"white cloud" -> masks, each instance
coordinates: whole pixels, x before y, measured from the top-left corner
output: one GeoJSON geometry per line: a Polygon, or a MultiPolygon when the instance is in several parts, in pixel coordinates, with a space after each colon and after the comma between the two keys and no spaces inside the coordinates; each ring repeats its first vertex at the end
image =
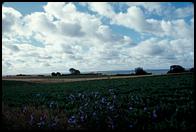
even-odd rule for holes
{"type": "Polygon", "coordinates": [[[117,24],[122,25],[129,28],[136,30],[134,31],[142,32],[148,27],[148,23],[146,21],[144,17],[143,11],[138,7],[134,6],[128,8],[127,13],[119,13],[114,17],[113,18],[111,23],[113,24],[117,24]]]}
{"type": "Polygon", "coordinates": [[[50,34],[54,34],[56,31],[56,27],[47,17],[45,13],[41,12],[35,12],[35,13],[28,15],[24,18],[28,26],[31,31],[40,33],[46,35],[50,34]]]}
{"type": "Polygon", "coordinates": [[[137,6],[145,8],[148,12],[153,13],[160,14],[162,7],[160,2],[126,2],[127,5],[131,7],[132,6],[137,6]]]}
{"type": "Polygon", "coordinates": [[[185,19],[167,20],[169,21],[161,20],[157,20],[153,18],[149,19],[146,19],[144,15],[142,10],[138,7],[134,6],[130,6],[132,7],[129,7],[126,13],[122,13],[116,14],[115,18],[114,16],[111,23],[114,24],[121,25],[134,30],[140,33],[146,33],[161,37],[170,36],[171,38],[171,36],[176,38],[177,37],[193,37],[193,31],[189,24],[188,24],[183,20],[185,19]],[[180,33],[179,31],[180,29],[180,33]]]}
{"type": "Polygon", "coordinates": [[[56,23],[56,25],[61,34],[69,36],[74,36],[72,37],[77,36],[78,37],[84,35],[84,34],[81,30],[81,26],[79,24],[75,23],[69,23],[60,22],[56,23]]]}
{"type": "Polygon", "coordinates": [[[130,7],[135,6],[144,8],[145,12],[146,15],[150,15],[154,14],[155,15],[162,16],[164,18],[174,19],[179,18],[185,18],[185,17],[193,15],[194,11],[194,6],[193,4],[188,6],[184,7],[177,8],[171,5],[171,3],[167,2],[126,2],[126,6],[127,5],[130,7]]]}
{"type": "Polygon", "coordinates": [[[169,36],[176,37],[185,37],[184,35],[193,37],[192,36],[193,33],[191,33],[189,26],[183,19],[173,20],[175,19],[167,20],[157,20],[153,18],[146,18],[144,12],[148,11],[150,14],[154,13],[157,15],[163,15],[163,18],[171,15],[175,18],[182,18],[184,17],[193,15],[193,8],[192,6],[183,8],[176,8],[172,6],[171,7],[169,3],[162,3],[166,5],[164,6],[158,2],[127,2],[126,4],[129,6],[126,12],[115,13],[112,9],[112,4],[107,3],[103,3],[99,4],[95,3],[88,4],[90,9],[90,10],[94,11],[103,16],[105,16],[111,19],[111,24],[115,24],[127,27],[128,28],[133,29],[138,32],[141,33],[146,33],[154,35],[161,37],[169,36]],[[103,4],[105,6],[99,7],[99,6],[103,4]],[[144,7],[144,11],[140,8],[144,7]],[[180,29],[182,29],[182,32],[179,32],[180,29]],[[107,15],[109,14],[107,13],[111,14],[113,15],[107,15]]]}
{"type": "Polygon", "coordinates": [[[194,13],[194,5],[192,5],[187,7],[181,8],[177,8],[174,13],[174,16],[177,18],[183,18],[188,16],[192,16],[194,13]]]}
{"type": "Polygon", "coordinates": [[[111,18],[112,18],[115,14],[114,10],[113,10],[111,5],[109,3],[105,2],[88,2],[88,5],[89,9],[95,12],[96,12],[101,15],[104,16],[111,18]]]}
{"type": "Polygon", "coordinates": [[[47,5],[46,5],[43,7],[46,13],[50,14],[50,15],[54,16],[59,19],[63,16],[63,11],[62,10],[66,3],[62,2],[48,2],[47,5]]]}
{"type": "Polygon", "coordinates": [[[144,16],[143,12],[140,8],[135,6],[130,6],[132,7],[129,7],[126,13],[122,13],[116,14],[116,15],[112,20],[111,24],[115,24],[124,26],[128,28],[133,29],[138,32],[141,33],[149,33],[154,34],[154,31],[156,35],[158,30],[158,32],[162,32],[161,29],[158,24],[159,24],[157,20],[152,20],[154,19],[148,20],[146,20],[144,16]]]}
{"type": "MultiPolygon", "coordinates": [[[[125,69],[130,69],[139,66],[148,67],[167,68],[174,63],[178,63],[182,64],[186,61],[186,66],[193,64],[194,46],[194,17],[188,21],[183,18],[188,15],[178,16],[181,19],[173,19],[169,20],[161,19],[157,19],[153,17],[146,17],[146,12],[151,13],[156,12],[157,14],[161,12],[158,7],[162,7],[160,3],[155,4],[151,3],[147,4],[143,3],[135,4],[131,3],[125,12],[115,12],[111,3],[87,3],[83,4],[95,13],[84,12],[80,12],[75,4],[76,3],[48,3],[44,8],[44,12],[33,12],[30,14],[24,16],[18,11],[12,8],[3,7],[2,20],[3,27],[4,25],[2,40],[3,73],[9,74],[30,73],[39,73],[40,71],[48,73],[55,71],[64,72],[71,67],[82,70],[102,70],[125,69]],[[135,35],[122,35],[115,33],[113,26],[114,24],[126,27],[132,32],[137,32],[144,39],[135,44],[135,35]],[[110,19],[109,24],[102,19],[102,15],[110,19]],[[37,46],[40,42],[42,46],[37,46]]],[[[185,14],[189,14],[189,10],[185,14]]],[[[184,8],[183,10],[188,10],[184,8]]]]}
{"type": "Polygon", "coordinates": [[[20,50],[17,45],[5,45],[5,47],[6,47],[12,51],[13,52],[19,52],[20,50]]]}
{"type": "Polygon", "coordinates": [[[18,21],[20,20],[20,17],[22,17],[22,14],[16,10],[12,8],[8,7],[2,7],[2,29],[3,33],[7,33],[12,32],[14,28],[18,25],[18,21]]]}
{"type": "Polygon", "coordinates": [[[171,47],[175,52],[175,53],[182,54],[180,55],[186,54],[190,52],[194,52],[193,45],[194,47],[194,43],[191,39],[181,38],[182,39],[178,39],[170,41],[171,47]]]}

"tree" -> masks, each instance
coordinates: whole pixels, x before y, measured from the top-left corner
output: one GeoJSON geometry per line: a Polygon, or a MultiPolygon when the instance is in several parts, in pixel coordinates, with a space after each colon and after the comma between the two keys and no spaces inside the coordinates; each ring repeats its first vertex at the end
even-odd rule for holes
{"type": "Polygon", "coordinates": [[[57,76],[61,76],[61,73],[59,72],[56,73],[57,76]]]}
{"type": "Polygon", "coordinates": [[[75,75],[79,75],[80,73],[80,71],[73,68],[70,68],[69,70],[71,74],[75,75]]]}
{"type": "Polygon", "coordinates": [[[74,68],[70,68],[69,70],[71,74],[74,74],[75,73],[75,69],[74,68]]]}
{"type": "Polygon", "coordinates": [[[185,68],[181,67],[183,66],[177,65],[172,65],[171,67],[170,65],[170,70],[166,73],[178,73],[185,72],[185,68]]]}
{"type": "Polygon", "coordinates": [[[142,67],[138,67],[136,68],[135,69],[135,74],[138,75],[146,75],[147,73],[148,72],[144,71],[142,67]]]}
{"type": "Polygon", "coordinates": [[[80,73],[80,71],[79,70],[75,70],[75,75],[79,75],[80,73]]]}
{"type": "Polygon", "coordinates": [[[189,72],[194,72],[194,67],[192,68],[190,68],[189,72]]]}
{"type": "Polygon", "coordinates": [[[52,76],[56,76],[58,75],[54,72],[52,72],[51,74],[52,76]]]}

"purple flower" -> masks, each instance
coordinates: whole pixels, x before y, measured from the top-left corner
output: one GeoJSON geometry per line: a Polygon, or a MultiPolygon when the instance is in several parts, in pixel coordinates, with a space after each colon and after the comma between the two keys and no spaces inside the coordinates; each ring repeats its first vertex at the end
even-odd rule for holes
{"type": "Polygon", "coordinates": [[[115,127],[114,124],[114,123],[111,117],[108,117],[108,127],[113,129],[115,127]]]}
{"type": "Polygon", "coordinates": [[[134,108],[131,106],[130,105],[129,110],[132,110],[134,108]]]}
{"type": "Polygon", "coordinates": [[[50,126],[53,128],[55,128],[57,125],[57,123],[53,121],[52,122],[50,126]]]}
{"type": "MultiPolygon", "coordinates": [[[[80,121],[83,122],[84,122],[84,121],[87,117],[87,116],[81,109],[79,112],[80,117],[80,121]]],[[[72,119],[70,117],[71,120],[70,121],[75,118],[76,117],[72,117],[72,119]]]]}
{"type": "Polygon", "coordinates": [[[153,118],[157,118],[156,110],[153,110],[153,118]]]}
{"type": "Polygon", "coordinates": [[[44,121],[40,121],[42,122],[37,123],[38,127],[42,127],[46,124],[45,123],[44,121]]]}
{"type": "Polygon", "coordinates": [[[147,107],[144,107],[144,111],[146,112],[147,111],[147,107]]]}
{"type": "Polygon", "coordinates": [[[114,108],[114,106],[111,106],[109,108],[112,112],[114,108]]]}
{"type": "Polygon", "coordinates": [[[58,116],[55,116],[54,122],[55,121],[57,124],[59,121],[58,116]]]}
{"type": "Polygon", "coordinates": [[[156,122],[157,116],[156,110],[153,110],[152,114],[152,118],[151,116],[153,122],[156,122]]]}
{"type": "Polygon", "coordinates": [[[131,124],[130,123],[129,128],[133,128],[133,125],[131,124]]]}
{"type": "Polygon", "coordinates": [[[84,122],[85,117],[83,116],[85,115],[81,115],[80,118],[81,122],[84,122]]]}
{"type": "Polygon", "coordinates": [[[51,101],[49,105],[49,106],[51,109],[54,103],[54,101],[51,101]]]}
{"type": "Polygon", "coordinates": [[[76,124],[76,120],[75,116],[71,116],[68,120],[68,123],[72,125],[75,124],[76,124]]]}
{"type": "Polygon", "coordinates": [[[105,103],[106,99],[103,97],[102,96],[101,103],[105,103]]]}
{"type": "Polygon", "coordinates": [[[30,116],[30,119],[29,124],[32,126],[34,122],[34,114],[33,112],[30,116]]]}
{"type": "Polygon", "coordinates": [[[47,117],[48,116],[44,113],[43,112],[40,118],[40,121],[45,121],[47,117]]]}
{"type": "Polygon", "coordinates": [[[51,127],[54,128],[56,127],[59,121],[58,116],[54,116],[56,117],[52,120],[51,127]]]}
{"type": "Polygon", "coordinates": [[[96,112],[92,112],[94,113],[91,115],[96,116],[96,112]]]}
{"type": "Polygon", "coordinates": [[[27,112],[27,107],[25,105],[22,109],[22,112],[25,113],[27,112]]]}

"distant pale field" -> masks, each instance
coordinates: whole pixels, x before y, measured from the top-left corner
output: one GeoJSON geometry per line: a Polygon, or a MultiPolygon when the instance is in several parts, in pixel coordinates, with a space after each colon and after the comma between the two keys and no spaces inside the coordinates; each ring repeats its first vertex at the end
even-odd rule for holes
{"type": "MultiPolygon", "coordinates": [[[[98,76],[100,77],[96,76],[87,76],[83,75],[81,76],[75,77],[69,76],[63,77],[65,76],[59,77],[43,76],[44,77],[36,76],[14,76],[6,77],[2,77],[3,80],[7,80],[22,81],[28,82],[43,83],[53,83],[70,82],[82,81],[99,80],[111,79],[130,78],[144,77],[151,76],[167,76],[165,75],[141,75],[137,76],[139,75],[130,76],[124,75],[126,76],[98,76]]],[[[179,74],[181,73],[176,73],[179,74]]],[[[171,75],[173,75],[172,73],[171,75]]]]}

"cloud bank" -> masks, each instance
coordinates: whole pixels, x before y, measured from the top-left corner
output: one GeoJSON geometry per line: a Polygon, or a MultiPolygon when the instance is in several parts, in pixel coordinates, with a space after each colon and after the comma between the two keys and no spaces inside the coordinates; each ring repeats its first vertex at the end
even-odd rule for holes
{"type": "Polygon", "coordinates": [[[50,2],[42,7],[45,11],[41,12],[33,12],[30,14],[23,14],[19,11],[11,7],[2,6],[2,64],[3,74],[36,73],[50,73],[53,71],[67,72],[71,66],[82,71],[113,70],[133,69],[139,66],[146,68],[168,68],[173,64],[179,64],[185,67],[192,67],[194,62],[194,7],[191,3],[183,7],[176,7],[168,3],[139,2],[109,3],[105,2],[81,3],[76,3],[50,2]],[[125,35],[115,30],[114,26],[125,28],[130,32],[125,35]],[[81,6],[87,11],[80,11],[81,6]],[[139,38],[136,38],[135,33],[139,34],[139,38]],[[122,8],[124,6],[127,8],[122,8]]]}

